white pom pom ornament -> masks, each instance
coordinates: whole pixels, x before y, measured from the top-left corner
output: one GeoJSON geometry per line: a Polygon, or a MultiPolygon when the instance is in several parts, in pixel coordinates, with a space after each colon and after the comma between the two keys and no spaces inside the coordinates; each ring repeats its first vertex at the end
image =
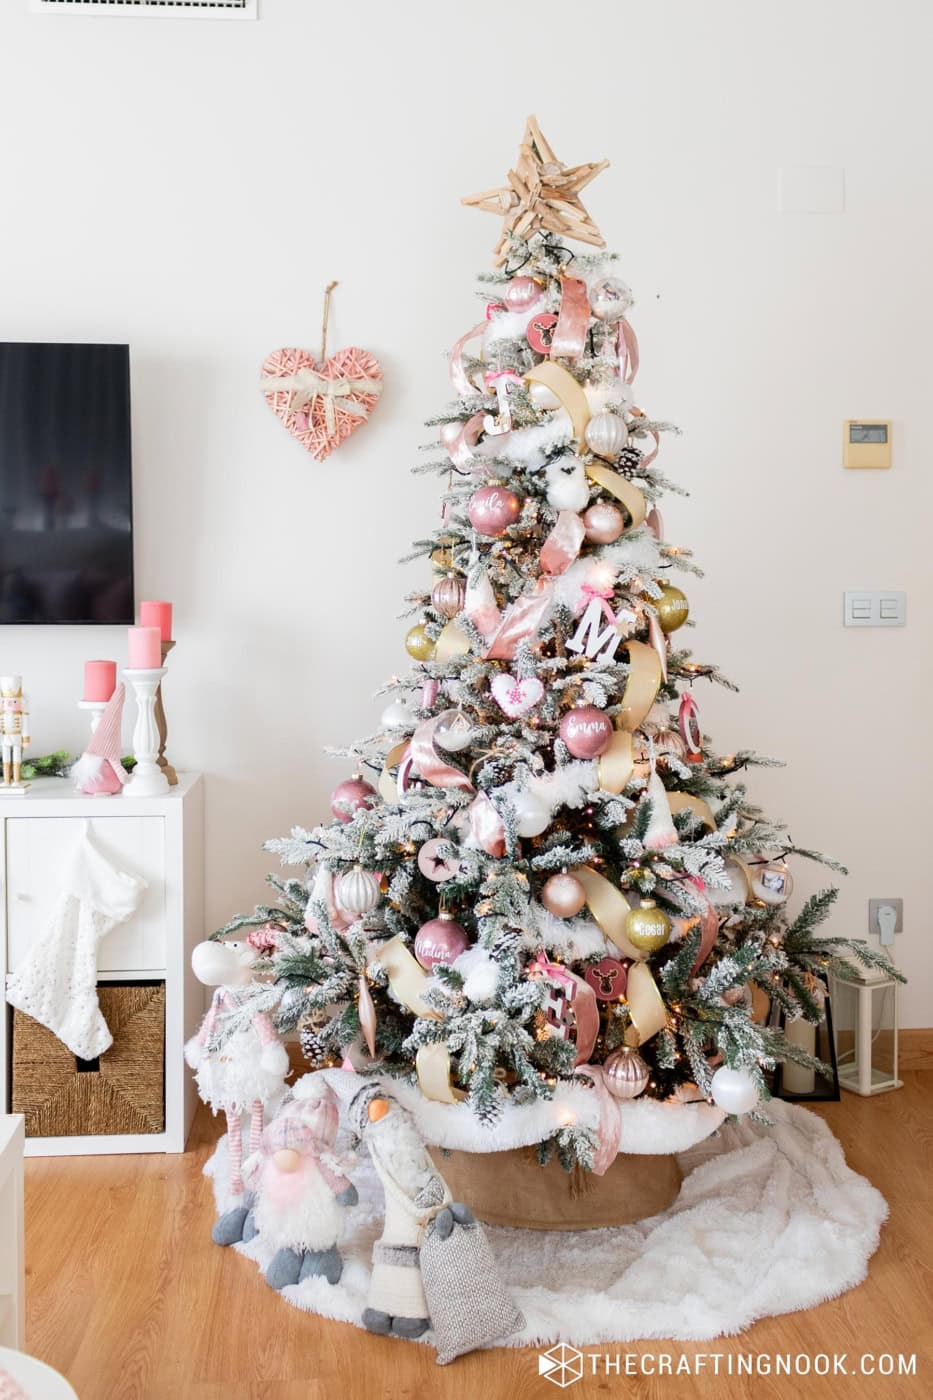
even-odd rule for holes
{"type": "Polygon", "coordinates": [[[757,1105],[759,1098],[758,1089],[752,1075],[747,1070],[735,1070],[723,1065],[714,1073],[711,1083],[711,1094],[715,1103],[728,1113],[738,1115],[751,1111],[757,1105]]]}

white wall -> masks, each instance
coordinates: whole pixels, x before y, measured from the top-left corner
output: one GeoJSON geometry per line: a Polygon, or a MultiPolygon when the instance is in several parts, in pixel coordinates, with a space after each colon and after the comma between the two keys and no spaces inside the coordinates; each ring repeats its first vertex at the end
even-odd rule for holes
{"type": "MultiPolygon", "coordinates": [[[[704,722],[723,750],[747,744],[788,759],[786,770],[753,777],[754,791],[799,840],[835,853],[851,866],[834,926],[862,934],[869,895],[904,896],[907,922],[897,953],[911,976],[903,1022],[928,1025],[933,962],[928,922],[931,664],[929,659],[931,479],[927,454],[932,197],[928,64],[933,14],[921,0],[879,6],[866,0],[552,3],[490,7],[370,3],[350,7],[264,0],[259,24],[30,16],[24,0],[0,6],[0,333],[5,339],[130,341],[133,352],[138,594],[176,600],[178,642],[167,687],[173,758],[208,772],[209,917],[217,923],[261,893],[263,838],[324,815],[329,790],[346,770],[321,756],[321,747],[371,730],[376,684],[405,662],[397,603],[419,576],[394,561],[435,516],[434,485],[408,475],[427,436],[420,422],[446,402],[444,351],[476,316],[473,274],[487,267],[497,228],[491,216],[460,208],[459,195],[499,182],[533,109],[564,161],[611,157],[613,167],[589,190],[589,204],[638,296],[642,405],[684,428],[661,461],[694,495],[667,508],[668,536],[694,546],[708,577],[691,588],[697,656],[716,660],[743,686],[740,697],[698,690],[704,722]],[[339,277],[331,344],[363,343],[383,360],[387,388],[373,421],[323,466],[305,455],[273,420],[256,387],[260,362],[276,345],[318,343],[321,288],[339,277]],[[844,166],[844,215],[779,214],[776,172],[784,165],[844,166]],[[896,467],[885,475],[841,471],[841,420],[855,415],[893,418],[896,467]],[[909,591],[907,630],[842,631],[842,589],[877,585],[909,591]]],[[[85,722],[75,709],[84,657],[123,654],[120,630],[0,628],[0,658],[28,678],[38,751],[81,744],[85,722]]]]}

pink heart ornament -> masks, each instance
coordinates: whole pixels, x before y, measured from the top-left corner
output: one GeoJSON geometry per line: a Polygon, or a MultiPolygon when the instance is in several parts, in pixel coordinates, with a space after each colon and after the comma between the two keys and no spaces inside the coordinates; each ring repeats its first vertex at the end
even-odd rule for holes
{"type": "Polygon", "coordinates": [[[366,422],[378,400],[383,376],[379,361],[367,351],[357,347],[348,347],[337,352],[319,365],[311,352],[302,349],[285,348],[274,351],[263,363],[261,386],[267,402],[288,431],[319,461],[323,461],[331,452],[366,422]],[[276,387],[276,380],[282,380],[281,388],[276,387]]]}
{"type": "Polygon", "coordinates": [[[510,673],[500,673],[494,677],[491,683],[491,691],[497,703],[504,713],[512,719],[527,713],[537,705],[543,696],[544,690],[543,684],[535,676],[520,680],[510,673]]]}

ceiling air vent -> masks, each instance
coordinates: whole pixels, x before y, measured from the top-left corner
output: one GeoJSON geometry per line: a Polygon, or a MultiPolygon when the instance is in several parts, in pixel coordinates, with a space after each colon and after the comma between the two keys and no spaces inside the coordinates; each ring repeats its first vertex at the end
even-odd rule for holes
{"type": "Polygon", "coordinates": [[[34,12],[130,15],[145,17],[218,19],[256,19],[258,14],[258,0],[31,0],[31,8],[34,12]]]}

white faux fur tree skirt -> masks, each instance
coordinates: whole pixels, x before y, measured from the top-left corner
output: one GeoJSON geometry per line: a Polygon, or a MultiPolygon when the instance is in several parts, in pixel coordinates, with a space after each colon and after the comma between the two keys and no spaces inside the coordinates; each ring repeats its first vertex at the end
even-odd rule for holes
{"type": "MultiPolygon", "coordinates": [[[[486,1227],[506,1283],[526,1318],[526,1329],[501,1343],[510,1347],[562,1341],[579,1345],[658,1338],[703,1340],[743,1330],[760,1318],[808,1308],[855,1286],[864,1278],[888,1208],[880,1192],[846,1166],[841,1146],[820,1118],[804,1109],[775,1101],[767,1108],[776,1125],[769,1129],[746,1122],[731,1124],[679,1157],[685,1178],[677,1202],[662,1214],[629,1227],[557,1234],[486,1227]]],[[[361,1204],[348,1214],[348,1232],[341,1248],[346,1267],[337,1287],[315,1278],[284,1290],[282,1296],[296,1307],[359,1325],[366,1295],[372,1244],[381,1232],[382,1197],[365,1155],[353,1174],[361,1204]]],[[[226,1169],[226,1139],[205,1168],[222,1200],[226,1169]]],[[[264,1268],[269,1255],[260,1238],[236,1248],[264,1268]]],[[[443,1173],[443,1154],[435,1154],[443,1173]]]]}

